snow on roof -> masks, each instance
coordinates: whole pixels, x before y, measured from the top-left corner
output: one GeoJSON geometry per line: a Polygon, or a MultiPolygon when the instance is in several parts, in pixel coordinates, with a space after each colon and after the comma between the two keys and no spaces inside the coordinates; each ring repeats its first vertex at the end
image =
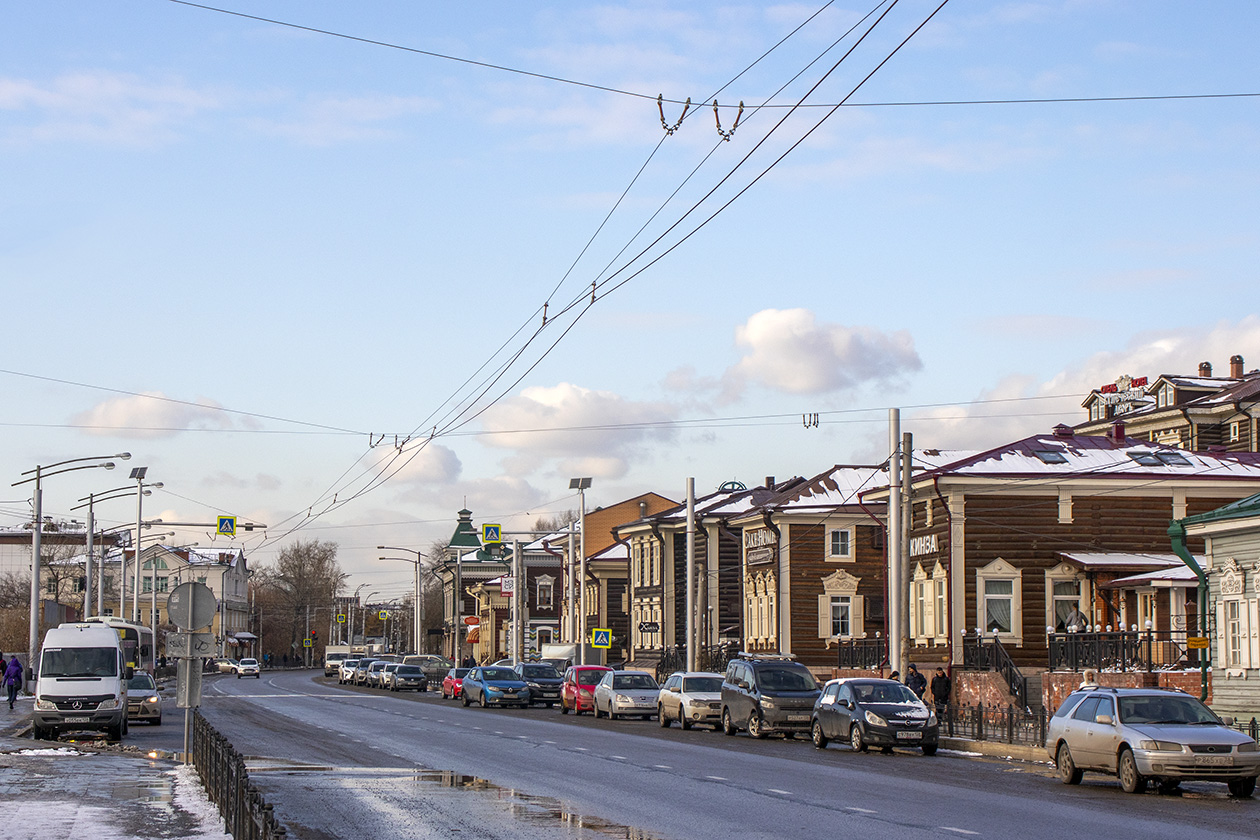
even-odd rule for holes
{"type": "Polygon", "coordinates": [[[614,542],[611,546],[591,556],[590,560],[629,560],[629,547],[622,543],[614,542]]]}
{"type": "Polygon", "coordinates": [[[1173,567],[1184,566],[1181,560],[1177,555],[1170,553],[1085,552],[1060,552],[1058,556],[1087,568],[1125,567],[1130,568],[1173,567]]]}
{"type": "Polygon", "coordinates": [[[879,466],[865,465],[854,466],[837,465],[828,470],[768,500],[764,505],[782,512],[802,511],[816,509],[826,509],[859,504],[859,494],[866,490],[887,485],[887,474],[879,466]]]}
{"type": "Polygon", "coordinates": [[[1164,582],[1171,586],[1185,585],[1190,586],[1197,586],[1198,578],[1194,571],[1185,565],[1123,577],[1103,584],[1103,588],[1126,588],[1159,582],[1164,582]]]}

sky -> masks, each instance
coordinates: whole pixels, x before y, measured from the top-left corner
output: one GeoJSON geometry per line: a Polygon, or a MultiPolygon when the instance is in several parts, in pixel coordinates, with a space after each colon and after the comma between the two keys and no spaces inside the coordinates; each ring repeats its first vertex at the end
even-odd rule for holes
{"type": "MultiPolygon", "coordinates": [[[[652,491],[681,501],[688,476],[702,493],[732,479],[752,484],[888,457],[887,409],[897,406],[918,447],[985,448],[1083,419],[1082,399],[1123,374],[1194,373],[1202,360],[1224,374],[1234,353],[1260,367],[1256,280],[1260,93],[1256,3],[1179,0],[976,0],[824,3],[373,3],[133,0],[105,3],[0,1],[0,279],[7,303],[0,376],[0,475],[15,483],[36,466],[131,451],[112,473],[83,469],[44,481],[44,513],[82,519],[79,498],[128,484],[128,468],[142,464],[162,487],[145,500],[143,517],[205,524],[226,513],[269,526],[229,542],[206,527],[176,529],[172,543],[243,547],[253,563],[269,563],[297,539],[335,540],[349,584],[390,600],[411,591],[412,569],[378,544],[423,550],[452,533],[459,508],[510,530],[579,505],[568,479],[590,475],[589,508],[652,491]]],[[[30,521],[30,484],[0,490],[0,528],[30,521]]],[[[119,498],[96,509],[107,528],[135,520],[135,501],[119,498]]]]}

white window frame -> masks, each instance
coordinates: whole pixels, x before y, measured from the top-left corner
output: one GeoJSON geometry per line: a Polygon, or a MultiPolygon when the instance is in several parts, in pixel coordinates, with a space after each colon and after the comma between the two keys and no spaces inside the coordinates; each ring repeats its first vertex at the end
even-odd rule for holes
{"type": "Polygon", "coordinates": [[[864,627],[863,598],[857,594],[860,579],[840,569],[822,578],[822,592],[818,597],[818,638],[827,640],[860,638],[864,627]],[[845,602],[837,599],[847,599],[849,626],[847,634],[836,634],[833,619],[834,610],[845,602]]]}
{"type": "Polygon", "coordinates": [[[854,596],[846,595],[831,595],[830,600],[830,635],[839,638],[852,638],[853,601],[854,596]]]}
{"type": "MultiPolygon", "coordinates": [[[[1023,605],[1022,600],[1022,576],[1020,570],[1000,557],[975,572],[976,592],[977,622],[982,633],[987,637],[992,638],[994,634],[988,629],[986,582],[1003,580],[1011,582],[1011,591],[1010,595],[994,596],[996,598],[1009,598],[1011,602],[1010,631],[997,633],[999,640],[1013,643],[1017,646],[1022,646],[1023,605]]],[[[969,631],[974,634],[975,627],[969,631]]]]}
{"type": "Polygon", "coordinates": [[[851,562],[855,560],[854,527],[829,529],[827,537],[827,555],[826,559],[830,562],[851,562]],[[838,553],[836,549],[844,549],[838,553]]]}
{"type": "Polygon", "coordinates": [[[535,594],[535,606],[541,609],[554,609],[555,603],[555,579],[550,576],[541,576],[535,580],[536,591],[535,594]],[[544,590],[547,594],[545,601],[543,596],[544,590]]]}

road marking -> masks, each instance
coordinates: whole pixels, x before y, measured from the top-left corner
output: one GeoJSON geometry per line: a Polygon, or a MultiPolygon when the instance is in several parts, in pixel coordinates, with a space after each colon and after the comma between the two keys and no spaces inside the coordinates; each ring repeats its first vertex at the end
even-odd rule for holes
{"type": "Polygon", "coordinates": [[[616,760],[628,760],[627,757],[619,755],[613,755],[609,758],[616,760]]]}
{"type": "Polygon", "coordinates": [[[948,826],[939,826],[941,830],[967,835],[978,836],[979,832],[948,826]]]}
{"type": "Polygon", "coordinates": [[[657,764],[652,766],[655,768],[658,769],[672,769],[672,767],[668,765],[657,764]]]}
{"type": "Polygon", "coordinates": [[[498,735],[502,735],[504,734],[503,731],[496,730],[495,729],[494,734],[498,735]]]}
{"type": "Polygon", "coordinates": [[[845,810],[868,814],[874,814],[878,813],[877,811],[854,806],[850,806],[845,808],[845,810]]]}
{"type": "Polygon", "coordinates": [[[779,789],[775,789],[771,788],[772,789],[768,789],[769,792],[787,796],[792,796],[791,792],[779,789]]]}
{"type": "Polygon", "coordinates": [[[554,744],[558,742],[556,742],[552,740],[544,740],[543,743],[550,744],[554,744]]]}
{"type": "Polygon", "coordinates": [[[588,751],[587,748],[581,747],[574,747],[573,749],[577,751],[588,751]]]}
{"type": "Polygon", "coordinates": [[[722,781],[726,781],[730,779],[724,777],[709,775],[705,778],[712,780],[722,781]]]}

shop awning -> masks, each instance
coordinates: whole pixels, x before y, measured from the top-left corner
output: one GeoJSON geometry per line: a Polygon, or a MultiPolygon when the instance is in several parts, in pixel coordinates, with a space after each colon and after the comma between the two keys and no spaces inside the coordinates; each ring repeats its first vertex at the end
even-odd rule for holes
{"type": "Polygon", "coordinates": [[[233,634],[234,638],[241,641],[252,641],[257,640],[258,636],[246,631],[241,631],[233,634]]]}
{"type": "Polygon", "coordinates": [[[475,644],[479,642],[479,627],[472,627],[466,635],[466,643],[475,644]]]}

